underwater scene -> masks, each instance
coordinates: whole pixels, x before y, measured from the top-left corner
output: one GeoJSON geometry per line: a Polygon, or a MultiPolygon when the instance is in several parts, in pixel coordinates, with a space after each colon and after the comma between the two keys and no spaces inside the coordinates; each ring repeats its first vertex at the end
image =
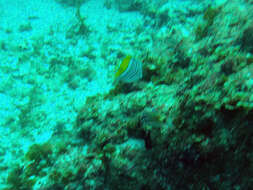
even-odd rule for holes
{"type": "Polygon", "coordinates": [[[249,190],[253,189],[253,0],[0,0],[0,186],[0,190],[249,190]]]}

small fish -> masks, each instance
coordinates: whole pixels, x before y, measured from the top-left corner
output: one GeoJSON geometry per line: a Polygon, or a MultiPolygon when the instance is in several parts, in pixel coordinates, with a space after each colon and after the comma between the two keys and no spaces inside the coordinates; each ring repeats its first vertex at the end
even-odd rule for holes
{"type": "Polygon", "coordinates": [[[115,80],[116,82],[121,81],[125,83],[129,83],[134,82],[142,78],[142,63],[140,62],[128,55],[122,61],[122,62],[119,67],[116,73],[115,74],[115,80]]]}

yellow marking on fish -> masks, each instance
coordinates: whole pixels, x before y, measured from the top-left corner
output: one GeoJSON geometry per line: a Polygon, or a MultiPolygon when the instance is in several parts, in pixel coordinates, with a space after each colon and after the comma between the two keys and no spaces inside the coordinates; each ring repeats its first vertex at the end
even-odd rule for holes
{"type": "Polygon", "coordinates": [[[132,57],[128,55],[128,56],[125,57],[122,61],[116,73],[115,74],[115,78],[119,77],[127,68],[132,58],[132,57]]]}
{"type": "Polygon", "coordinates": [[[135,82],[141,78],[142,78],[142,63],[136,60],[130,56],[128,54],[122,61],[122,62],[117,71],[115,74],[115,77],[116,81],[121,81],[127,83],[135,82]]]}

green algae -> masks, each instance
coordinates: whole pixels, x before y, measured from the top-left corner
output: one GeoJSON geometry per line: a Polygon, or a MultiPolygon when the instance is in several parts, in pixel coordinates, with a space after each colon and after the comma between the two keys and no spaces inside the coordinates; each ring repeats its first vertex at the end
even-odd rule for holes
{"type": "Polygon", "coordinates": [[[8,173],[7,181],[7,185],[8,183],[9,187],[4,189],[5,190],[31,190],[34,188],[32,188],[36,181],[35,179],[30,178],[25,175],[24,174],[24,168],[19,166],[15,167],[8,173]]]}
{"type": "Polygon", "coordinates": [[[25,156],[25,157],[27,160],[36,162],[37,164],[41,161],[44,160],[48,160],[50,155],[51,153],[52,155],[52,147],[50,143],[46,143],[42,144],[33,144],[29,149],[25,156]]]}
{"type": "Polygon", "coordinates": [[[42,169],[46,167],[50,164],[50,156],[52,153],[52,146],[49,142],[42,144],[34,144],[30,147],[28,151],[25,155],[25,159],[30,162],[27,166],[26,170],[25,171],[27,176],[39,175],[43,175],[45,174],[41,173],[42,169]]]}
{"type": "Polygon", "coordinates": [[[195,35],[197,40],[200,40],[208,35],[210,30],[210,26],[211,28],[213,24],[215,19],[219,14],[221,10],[221,7],[213,7],[209,6],[205,11],[203,15],[203,18],[204,22],[197,25],[197,27],[195,29],[195,35]]]}

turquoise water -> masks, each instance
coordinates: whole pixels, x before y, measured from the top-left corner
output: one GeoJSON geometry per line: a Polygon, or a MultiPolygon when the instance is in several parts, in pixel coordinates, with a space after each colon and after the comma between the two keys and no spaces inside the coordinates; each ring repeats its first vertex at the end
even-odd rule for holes
{"type": "Polygon", "coordinates": [[[253,185],[253,144],[252,140],[253,132],[253,0],[79,0],[0,0],[0,190],[166,190],[228,190],[249,190],[253,185]],[[131,57],[134,62],[127,62],[125,57],[131,57]]]}

